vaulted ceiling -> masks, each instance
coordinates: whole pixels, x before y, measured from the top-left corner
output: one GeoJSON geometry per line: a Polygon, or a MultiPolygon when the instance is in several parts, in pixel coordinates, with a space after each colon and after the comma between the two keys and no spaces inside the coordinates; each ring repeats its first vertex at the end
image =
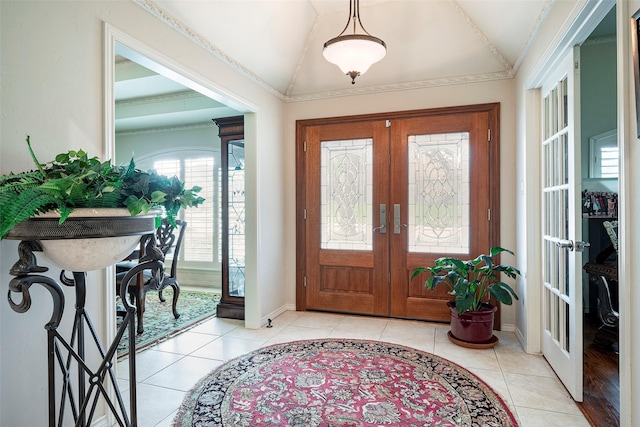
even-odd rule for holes
{"type": "MultiPolygon", "coordinates": [[[[355,84],[335,66],[324,59],[322,52],[324,42],[338,35],[345,26],[349,13],[349,0],[131,0],[250,79],[286,102],[340,96],[513,78],[554,0],[360,0],[360,15],[366,31],[386,42],[388,55],[355,80],[355,84]]],[[[120,103],[130,106],[139,103],[126,114],[129,128],[137,126],[134,111],[142,105],[132,97],[151,97],[154,88],[164,87],[158,75],[149,87],[150,91],[142,91],[136,95],[131,90],[145,88],[142,75],[136,81],[126,82],[129,77],[122,77],[116,86],[116,95],[120,103]]],[[[200,113],[220,117],[235,113],[209,99],[209,103],[200,113]]],[[[179,91],[166,81],[167,85],[165,94],[179,91]]],[[[196,99],[176,105],[199,105],[196,99]]],[[[164,96],[166,109],[170,108],[171,97],[164,96]]],[[[120,130],[126,124],[120,116],[120,130]]],[[[165,123],[168,118],[159,116],[158,120],[165,123]]],[[[135,71],[128,70],[127,75],[136,75],[135,71]]],[[[120,65],[121,70],[127,67],[126,62],[120,65]]]]}
{"type": "Polygon", "coordinates": [[[510,78],[518,68],[534,35],[553,1],[549,0],[360,0],[360,13],[363,24],[369,33],[382,39],[387,45],[387,56],[358,79],[355,85],[334,65],[327,62],[322,55],[323,43],[341,33],[349,14],[349,0],[133,0],[143,7],[262,84],[288,99],[304,99],[339,94],[420,87],[474,81],[510,78]]]}

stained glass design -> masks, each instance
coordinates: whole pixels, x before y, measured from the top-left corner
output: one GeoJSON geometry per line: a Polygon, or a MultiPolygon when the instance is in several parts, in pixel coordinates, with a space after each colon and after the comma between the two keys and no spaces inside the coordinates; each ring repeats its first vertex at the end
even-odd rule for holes
{"type": "Polygon", "coordinates": [[[422,135],[413,135],[408,137],[408,194],[409,198],[408,213],[408,251],[424,253],[468,253],[470,244],[469,143],[469,132],[422,135]]]}
{"type": "Polygon", "coordinates": [[[372,199],[373,195],[372,184],[372,139],[366,139],[331,141],[321,141],[321,249],[356,250],[372,250],[372,232],[373,226],[372,199]]]}
{"type": "MultiPolygon", "coordinates": [[[[240,166],[234,167],[230,166],[228,173],[228,226],[228,249],[229,295],[236,297],[245,297],[245,171],[240,166]]],[[[234,151],[237,158],[240,150],[237,146],[229,149],[234,151]]]]}

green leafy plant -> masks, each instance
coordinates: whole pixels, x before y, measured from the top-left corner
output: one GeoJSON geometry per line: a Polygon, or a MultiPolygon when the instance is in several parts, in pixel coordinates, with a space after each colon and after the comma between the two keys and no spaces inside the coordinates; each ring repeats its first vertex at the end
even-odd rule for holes
{"type": "Polygon", "coordinates": [[[510,278],[515,278],[520,275],[520,271],[511,265],[495,263],[495,257],[502,252],[513,254],[510,250],[499,247],[491,247],[489,254],[483,254],[471,260],[463,260],[452,257],[445,257],[437,259],[434,266],[416,268],[413,272],[412,279],[424,272],[432,274],[424,283],[426,288],[433,290],[438,284],[443,283],[448,287],[449,293],[455,297],[455,303],[458,313],[482,310],[482,305],[490,300],[491,295],[502,304],[512,305],[513,298],[518,299],[516,292],[505,282],[500,281],[499,276],[502,272],[510,278]]]}
{"type": "Polygon", "coordinates": [[[19,223],[45,212],[56,210],[60,211],[60,223],[64,222],[75,208],[127,208],[132,216],[142,213],[146,213],[153,208],[163,207],[166,215],[173,222],[181,208],[196,207],[205,201],[197,194],[202,188],[195,186],[186,190],[183,182],[176,177],[169,177],[158,174],[153,170],[146,172],[136,169],[133,159],[125,166],[115,166],[108,161],[102,162],[96,157],[89,157],[85,151],[81,150],[58,154],[53,161],[43,164],[36,159],[28,135],[25,142],[36,166],[35,170],[15,174],[11,173],[0,177],[0,239],[5,238],[8,232],[19,223]]]}

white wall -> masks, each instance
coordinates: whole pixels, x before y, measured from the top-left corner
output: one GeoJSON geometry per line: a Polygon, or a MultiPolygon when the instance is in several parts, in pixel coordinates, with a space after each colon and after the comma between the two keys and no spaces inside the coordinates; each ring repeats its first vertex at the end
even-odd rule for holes
{"type": "MultiPolygon", "coordinates": [[[[345,97],[287,104],[286,151],[285,181],[288,185],[285,191],[287,195],[286,204],[287,223],[295,225],[295,126],[296,120],[421,109],[500,102],[500,120],[501,224],[500,230],[502,247],[515,248],[516,244],[515,218],[512,214],[515,210],[515,183],[512,178],[515,174],[515,129],[514,125],[515,115],[513,80],[498,81],[437,87],[414,90],[345,97]]],[[[502,326],[507,329],[512,328],[515,323],[515,306],[502,306],[502,326]]],[[[286,237],[288,250],[286,258],[295,263],[295,229],[289,229],[286,237]]],[[[288,269],[287,283],[293,282],[295,272],[288,269]]],[[[295,288],[289,288],[288,298],[293,299],[295,295],[295,288]]]]}
{"type": "MultiPolygon", "coordinates": [[[[139,7],[129,2],[8,1],[0,2],[1,71],[0,173],[30,169],[32,164],[23,142],[26,134],[30,135],[40,161],[50,160],[57,153],[80,148],[98,157],[104,152],[103,69],[103,26],[106,22],[231,93],[237,100],[251,106],[256,112],[248,115],[247,150],[247,191],[252,203],[248,208],[248,246],[251,252],[247,267],[247,325],[257,328],[266,315],[284,307],[285,269],[293,268],[293,262],[288,265],[280,254],[285,252],[283,236],[291,226],[285,226],[283,175],[283,107],[280,101],[139,7]]],[[[38,426],[47,424],[46,363],[44,324],[49,316],[50,297],[41,289],[34,289],[33,307],[28,313],[18,314],[9,309],[5,300],[0,305],[0,389],[2,394],[0,426],[38,426]]],[[[94,273],[89,304],[97,327],[103,329],[105,315],[101,312],[104,287],[102,274],[94,273]]],[[[10,278],[7,272],[16,258],[16,242],[1,242],[0,285],[6,291],[10,278]]],[[[53,269],[51,275],[56,278],[58,269],[53,269]]]]}
{"type": "Polygon", "coordinates": [[[143,132],[127,132],[116,135],[115,148],[115,154],[116,164],[127,164],[133,156],[136,166],[140,165],[138,159],[144,159],[151,155],[182,148],[211,150],[216,152],[215,167],[220,167],[220,140],[217,127],[213,122],[208,125],[204,125],[191,128],[181,129],[155,130],[143,132]]]}

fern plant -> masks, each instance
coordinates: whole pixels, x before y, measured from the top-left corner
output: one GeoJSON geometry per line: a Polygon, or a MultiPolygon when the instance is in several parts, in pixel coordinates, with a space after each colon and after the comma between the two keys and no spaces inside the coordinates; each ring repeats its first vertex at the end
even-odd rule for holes
{"type": "Polygon", "coordinates": [[[81,150],[58,154],[53,161],[43,164],[39,162],[32,149],[29,136],[25,139],[29,152],[36,166],[36,170],[0,176],[0,239],[4,239],[10,230],[18,224],[39,214],[55,210],[60,211],[60,223],[64,222],[75,208],[127,208],[132,216],[142,213],[147,213],[151,208],[163,207],[167,217],[173,222],[182,208],[196,207],[205,201],[198,194],[202,187],[195,186],[186,190],[184,183],[177,178],[161,175],[152,170],[146,172],[136,169],[133,158],[127,166],[114,166],[108,161],[102,162],[96,157],[89,157],[85,151],[81,150]]]}

